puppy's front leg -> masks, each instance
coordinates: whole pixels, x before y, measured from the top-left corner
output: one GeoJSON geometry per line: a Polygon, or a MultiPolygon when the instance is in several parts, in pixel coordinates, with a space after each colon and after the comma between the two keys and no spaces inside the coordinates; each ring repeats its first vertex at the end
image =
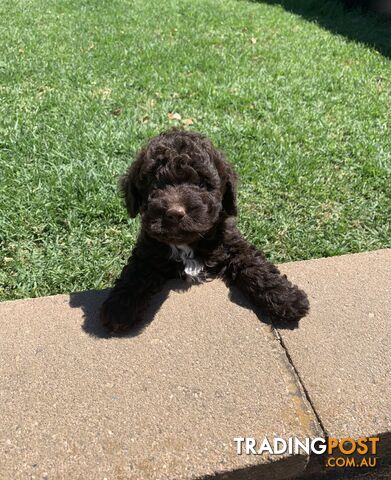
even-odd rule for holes
{"type": "Polygon", "coordinates": [[[123,269],[108,297],[102,305],[100,314],[102,323],[113,333],[120,333],[125,332],[130,329],[133,325],[140,321],[152,295],[160,290],[169,277],[168,272],[163,268],[169,265],[160,259],[144,258],[137,257],[137,247],[136,250],[129,259],[127,264],[123,269]]]}
{"type": "Polygon", "coordinates": [[[309,310],[309,302],[306,293],[288,280],[286,276],[281,274],[277,267],[267,260],[264,255],[242,237],[238,230],[227,240],[226,249],[230,253],[225,275],[230,282],[235,285],[255,304],[265,309],[272,320],[296,321],[305,316],[309,310]]]}

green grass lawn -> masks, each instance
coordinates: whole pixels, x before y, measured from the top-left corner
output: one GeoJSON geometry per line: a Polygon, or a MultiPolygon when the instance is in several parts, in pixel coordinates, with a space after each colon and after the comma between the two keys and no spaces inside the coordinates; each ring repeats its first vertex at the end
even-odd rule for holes
{"type": "MultiPolygon", "coordinates": [[[[336,34],[277,5],[228,0],[166,0],[159,2],[140,0],[2,0],[0,8],[0,299],[11,299],[110,286],[136,239],[138,222],[128,220],[116,189],[117,177],[149,137],[189,117],[194,124],[187,127],[204,132],[222,149],[241,175],[239,223],[244,234],[273,260],[279,262],[390,247],[391,60],[374,49],[336,34]],[[169,120],[168,112],[178,113],[182,120],[169,120]]],[[[343,24],[343,10],[335,10],[339,22],[343,24]]]]}

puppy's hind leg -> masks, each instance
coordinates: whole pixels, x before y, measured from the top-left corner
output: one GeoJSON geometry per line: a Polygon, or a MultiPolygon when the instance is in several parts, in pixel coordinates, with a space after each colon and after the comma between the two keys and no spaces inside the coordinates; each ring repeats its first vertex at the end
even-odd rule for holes
{"type": "Polygon", "coordinates": [[[254,304],[265,309],[272,320],[279,320],[293,322],[297,321],[308,313],[309,309],[309,302],[306,293],[288,280],[286,276],[281,274],[277,267],[265,259],[264,255],[242,237],[238,231],[235,239],[231,238],[231,242],[226,247],[230,255],[225,275],[228,281],[239,288],[254,304]]]}

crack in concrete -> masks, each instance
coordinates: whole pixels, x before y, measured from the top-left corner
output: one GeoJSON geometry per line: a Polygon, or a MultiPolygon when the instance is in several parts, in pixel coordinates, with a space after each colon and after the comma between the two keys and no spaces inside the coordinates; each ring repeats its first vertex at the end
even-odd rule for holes
{"type": "MultiPolygon", "coordinates": [[[[287,347],[284,342],[279,332],[276,328],[272,327],[272,331],[275,337],[282,349],[285,355],[287,363],[289,364],[293,371],[297,385],[299,391],[305,399],[314,416],[317,423],[317,427],[321,430],[323,436],[327,443],[329,436],[318,413],[306,387],[296,367],[287,347]]],[[[315,474],[319,474],[323,469],[321,465],[327,454],[317,455],[310,453],[307,460],[305,469],[302,474],[306,477],[315,474]]]]}
{"type": "Polygon", "coordinates": [[[273,331],[285,354],[289,363],[291,366],[297,378],[300,387],[306,399],[310,405],[316,418],[317,422],[323,433],[326,439],[328,438],[328,434],[314,405],[307,389],[295,365],[287,347],[277,329],[273,327],[273,331]]]}

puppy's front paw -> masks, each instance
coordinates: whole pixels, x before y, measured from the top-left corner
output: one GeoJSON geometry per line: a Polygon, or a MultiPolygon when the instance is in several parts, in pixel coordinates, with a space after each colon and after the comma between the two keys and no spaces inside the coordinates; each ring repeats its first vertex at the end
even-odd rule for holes
{"type": "Polygon", "coordinates": [[[306,315],[309,310],[309,301],[306,293],[295,285],[291,285],[284,288],[275,290],[270,292],[267,297],[268,299],[268,309],[271,315],[274,320],[280,320],[290,322],[296,322],[306,315]]]}
{"type": "Polygon", "coordinates": [[[138,322],[138,315],[128,298],[123,298],[115,296],[110,296],[102,305],[100,312],[100,319],[102,324],[113,334],[120,334],[129,331],[134,324],[138,322]]]}
{"type": "Polygon", "coordinates": [[[288,321],[292,320],[297,321],[306,316],[309,311],[309,301],[307,295],[304,291],[300,289],[296,286],[293,286],[288,297],[287,302],[285,306],[285,311],[283,317],[288,321]]]}

